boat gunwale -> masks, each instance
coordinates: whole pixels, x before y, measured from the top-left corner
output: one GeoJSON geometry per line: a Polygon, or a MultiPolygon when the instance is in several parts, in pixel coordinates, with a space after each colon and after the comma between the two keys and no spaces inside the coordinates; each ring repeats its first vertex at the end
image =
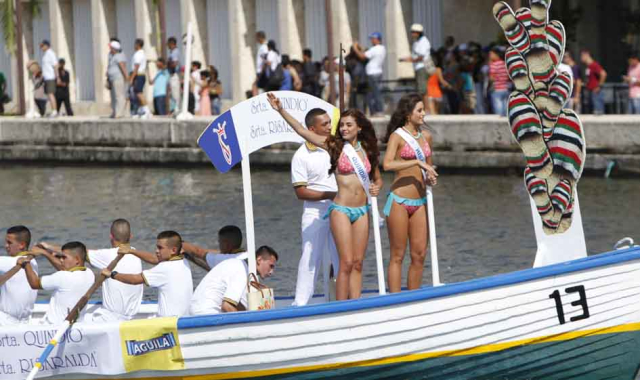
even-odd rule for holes
{"type": "Polygon", "coordinates": [[[532,268],[476,279],[434,287],[430,286],[415,290],[354,300],[338,301],[327,303],[267,310],[256,312],[243,312],[209,315],[180,317],[177,324],[178,330],[252,323],[351,312],[391,306],[433,299],[516,284],[581,271],[598,267],[603,267],[640,259],[640,246],[618,250],[542,267],[532,268]]]}

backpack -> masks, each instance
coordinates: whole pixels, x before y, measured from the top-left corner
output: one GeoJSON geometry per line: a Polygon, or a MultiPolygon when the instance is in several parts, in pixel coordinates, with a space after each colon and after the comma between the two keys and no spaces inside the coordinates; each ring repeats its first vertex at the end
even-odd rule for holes
{"type": "Polygon", "coordinates": [[[284,75],[284,70],[281,64],[278,64],[276,68],[272,73],[268,68],[267,81],[265,88],[266,91],[276,91],[280,89],[285,78],[284,75]]]}

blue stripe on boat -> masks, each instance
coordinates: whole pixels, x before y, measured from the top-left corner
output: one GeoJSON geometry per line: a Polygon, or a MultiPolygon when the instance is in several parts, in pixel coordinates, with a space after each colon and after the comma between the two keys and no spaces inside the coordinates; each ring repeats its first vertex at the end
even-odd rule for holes
{"type": "Polygon", "coordinates": [[[340,301],[301,307],[290,307],[254,312],[244,312],[203,316],[183,317],[178,319],[178,329],[185,329],[259,322],[274,320],[296,318],[355,311],[389,306],[449,296],[458,294],[504,286],[600,267],[640,259],[640,246],[587,257],[563,263],[537,268],[529,269],[478,279],[436,287],[426,287],[422,289],[356,300],[340,301]]]}

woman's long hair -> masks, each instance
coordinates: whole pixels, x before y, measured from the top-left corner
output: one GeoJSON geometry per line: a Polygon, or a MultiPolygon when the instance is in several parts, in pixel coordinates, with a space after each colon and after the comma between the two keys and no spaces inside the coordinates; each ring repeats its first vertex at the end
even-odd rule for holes
{"type": "Polygon", "coordinates": [[[328,174],[331,174],[335,172],[339,158],[342,152],[345,142],[339,131],[340,121],[345,117],[354,117],[356,124],[362,129],[358,134],[358,139],[366,153],[372,169],[369,175],[371,180],[375,169],[379,164],[379,152],[378,143],[374,128],[370,120],[358,109],[349,109],[342,114],[338,123],[338,130],[335,136],[329,136],[326,142],[328,152],[331,158],[331,167],[328,174]]]}
{"type": "Polygon", "coordinates": [[[395,130],[404,126],[407,122],[409,117],[415,108],[416,104],[423,101],[422,97],[418,94],[412,93],[403,96],[399,101],[395,111],[392,115],[389,123],[387,127],[386,137],[385,135],[383,142],[387,143],[391,135],[395,130]]]}

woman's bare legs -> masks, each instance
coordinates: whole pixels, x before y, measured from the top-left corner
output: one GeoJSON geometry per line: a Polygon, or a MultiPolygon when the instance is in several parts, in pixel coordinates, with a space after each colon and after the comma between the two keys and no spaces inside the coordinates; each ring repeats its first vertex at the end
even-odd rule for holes
{"type": "Polygon", "coordinates": [[[393,293],[401,291],[402,275],[402,264],[406,249],[409,227],[409,219],[407,211],[400,205],[395,202],[393,202],[389,216],[387,218],[387,226],[390,245],[390,258],[388,270],[388,281],[389,291],[393,293]]]}

